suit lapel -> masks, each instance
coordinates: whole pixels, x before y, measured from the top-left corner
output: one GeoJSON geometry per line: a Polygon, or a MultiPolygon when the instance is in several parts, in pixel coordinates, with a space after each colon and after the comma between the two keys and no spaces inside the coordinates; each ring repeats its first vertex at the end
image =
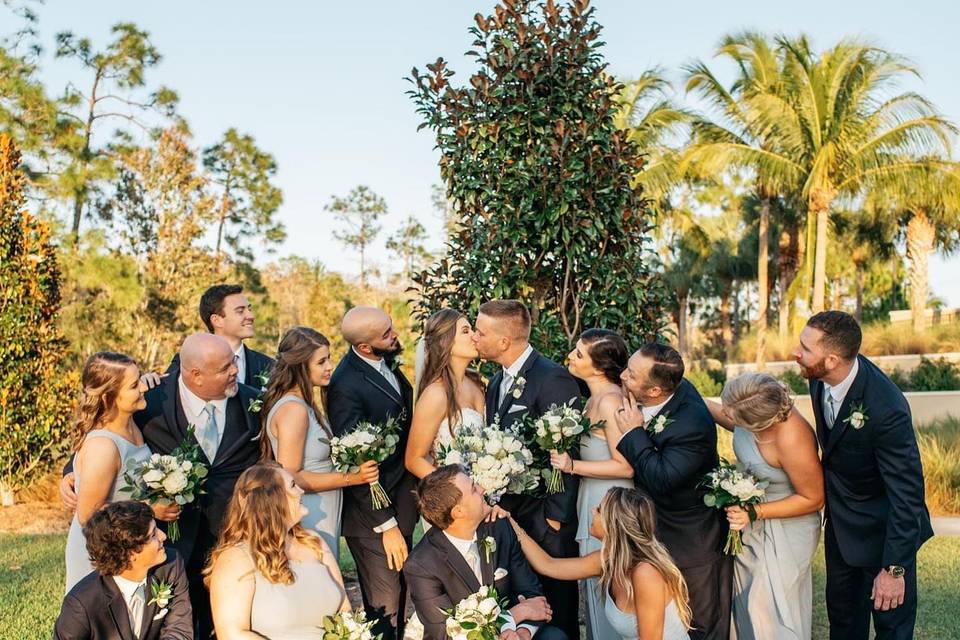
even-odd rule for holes
{"type": "MultiPolygon", "coordinates": [[[[434,546],[446,559],[446,564],[451,567],[464,584],[470,594],[474,593],[480,589],[480,585],[476,577],[464,558],[447,538],[442,531],[438,529],[434,529],[437,533],[431,536],[431,542],[434,546]]],[[[483,561],[481,556],[481,567],[483,561]]]]}
{"type": "Polygon", "coordinates": [[[825,421],[823,414],[823,398],[825,386],[822,381],[816,380],[813,386],[812,402],[818,440],[822,453],[826,450],[829,432],[826,428],[825,421]]]}
{"type": "Polygon", "coordinates": [[[157,614],[159,610],[156,602],[151,602],[153,598],[150,587],[154,579],[152,575],[148,572],[148,576],[145,591],[145,600],[141,628],[140,638],[143,639],[147,638],[153,621],[153,617],[157,614]]]}
{"type": "Polygon", "coordinates": [[[526,376],[539,357],[539,353],[533,349],[514,379],[510,389],[508,389],[501,403],[497,413],[502,422],[508,411],[509,407],[513,404],[513,400],[520,400],[526,392],[526,387],[528,383],[526,380],[526,376]],[[524,388],[519,398],[513,398],[513,392],[519,379],[525,379],[524,388]]]}
{"type": "MultiPolygon", "coordinates": [[[[179,381],[179,371],[176,375],[170,375],[166,395],[163,404],[163,411],[165,422],[177,438],[177,445],[187,439],[188,427],[189,427],[180,396],[179,381]]],[[[198,443],[194,437],[194,442],[198,443]]]]}
{"type": "Polygon", "coordinates": [[[236,415],[237,408],[243,417],[243,432],[238,434],[236,429],[231,429],[229,424],[225,424],[223,440],[218,448],[213,465],[221,463],[225,460],[260,431],[259,424],[255,417],[245,408],[253,398],[248,396],[242,387],[235,397],[228,400],[225,406],[225,421],[231,417],[230,404],[240,402],[239,407],[234,406],[233,414],[236,415]],[[233,437],[227,442],[227,434],[232,432],[233,437]]]}
{"type": "MultiPolygon", "coordinates": [[[[402,398],[387,380],[377,371],[358,356],[351,347],[348,352],[348,357],[350,357],[354,367],[359,371],[366,382],[378,389],[394,402],[403,407],[404,403],[402,398]]],[[[398,383],[403,390],[403,384],[399,382],[401,376],[397,376],[398,383]]]]}
{"type": "Polygon", "coordinates": [[[111,576],[100,576],[101,585],[106,595],[108,609],[120,637],[124,640],[137,640],[132,631],[126,602],[111,576]]]}
{"type": "Polygon", "coordinates": [[[489,554],[489,561],[487,558],[488,554],[480,543],[487,537],[491,537],[492,529],[488,524],[483,523],[477,533],[478,545],[480,553],[481,576],[483,581],[483,585],[488,586],[493,585],[494,581],[494,567],[496,566],[497,552],[495,547],[489,554]]]}
{"type": "Polygon", "coordinates": [[[503,376],[503,370],[501,369],[491,380],[487,389],[485,400],[486,400],[486,416],[489,418],[498,414],[497,401],[499,397],[499,389],[503,376]]]}
{"type": "Polygon", "coordinates": [[[862,402],[867,372],[864,362],[859,361],[860,356],[858,354],[858,372],[840,407],[837,412],[834,424],[827,438],[827,446],[822,454],[824,458],[834,449],[836,445],[846,432],[849,423],[845,421],[850,412],[850,408],[852,404],[862,402]]]}

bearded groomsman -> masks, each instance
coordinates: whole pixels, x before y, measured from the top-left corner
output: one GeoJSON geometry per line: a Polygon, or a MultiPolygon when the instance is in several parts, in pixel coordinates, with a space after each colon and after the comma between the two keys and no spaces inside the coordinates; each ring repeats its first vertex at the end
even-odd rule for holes
{"type": "Polygon", "coordinates": [[[809,318],[794,354],[803,376],[809,380],[825,479],[825,552],[827,576],[826,598],[831,640],[856,640],[868,638],[871,614],[878,639],[905,639],[913,637],[917,602],[916,554],[921,545],[933,535],[924,497],[923,473],[909,406],[900,389],[875,365],[859,353],[862,332],[854,317],[839,311],[824,311],[809,318]]]}
{"type": "MultiPolygon", "coordinates": [[[[528,417],[540,417],[553,405],[573,403],[576,408],[580,408],[579,387],[567,369],[539,353],[529,343],[531,320],[528,309],[518,300],[496,300],[483,303],[479,308],[474,341],[481,358],[499,363],[502,369],[491,381],[486,391],[486,418],[489,423],[497,421],[506,429],[528,417]]],[[[499,503],[552,557],[576,557],[580,552],[575,538],[578,524],[577,509],[579,476],[563,473],[564,491],[541,498],[506,494],[499,503]]],[[[552,623],[571,638],[579,637],[579,594],[576,581],[561,581],[540,575],[543,591],[553,611],[552,623]]],[[[578,458],[578,450],[571,454],[578,458]]]]}
{"type": "Polygon", "coordinates": [[[364,606],[368,619],[376,621],[375,633],[383,634],[384,640],[394,640],[403,636],[406,595],[406,585],[401,571],[410,547],[417,514],[413,493],[416,478],[404,467],[404,455],[412,417],[413,389],[400,369],[397,357],[402,348],[390,316],[380,309],[371,307],[355,307],[346,313],[341,324],[342,335],[351,346],[333,373],[328,389],[328,409],[332,429],[337,437],[349,432],[361,421],[381,425],[392,418],[400,422],[401,434],[395,452],[379,465],[379,480],[392,502],[384,509],[373,509],[369,488],[366,484],[343,489],[342,531],[356,564],[364,606]]]}

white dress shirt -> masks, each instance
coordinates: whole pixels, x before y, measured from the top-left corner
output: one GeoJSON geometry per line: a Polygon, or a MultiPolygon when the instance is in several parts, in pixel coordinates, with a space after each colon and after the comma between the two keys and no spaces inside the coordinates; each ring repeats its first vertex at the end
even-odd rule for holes
{"type": "MultiPolygon", "coordinates": [[[[178,381],[180,398],[188,424],[193,426],[198,430],[204,429],[208,421],[206,409],[207,402],[194,394],[185,384],[181,376],[178,381]]],[[[221,442],[225,427],[225,412],[228,398],[209,401],[215,408],[215,420],[217,427],[217,443],[221,442]]],[[[196,438],[201,442],[203,434],[197,431],[196,438]]]]}
{"type": "Polygon", "coordinates": [[[641,407],[645,425],[651,421],[655,417],[656,417],[666,404],[672,399],[674,394],[670,394],[663,402],[656,405],[641,407]]]}
{"type": "Polygon", "coordinates": [[[112,576],[112,577],[121,593],[127,607],[128,617],[134,637],[139,637],[141,630],[143,615],[146,605],[146,577],[143,581],[135,582],[117,575],[112,576]],[[139,595],[140,599],[137,611],[134,607],[134,596],[139,595]]]}
{"type": "Polygon", "coordinates": [[[246,362],[243,342],[241,340],[240,346],[234,351],[235,357],[235,362],[238,370],[237,379],[240,383],[245,383],[246,377],[246,362]]]}
{"type": "MultiPolygon", "coordinates": [[[[823,399],[825,403],[828,401],[827,394],[831,396],[833,401],[834,419],[834,424],[839,417],[838,413],[854,381],[859,370],[859,361],[856,357],[852,366],[847,376],[838,384],[832,387],[824,382],[824,395],[823,399]]],[[[827,425],[831,428],[834,425],[827,425]]]]}
{"type": "MultiPolygon", "coordinates": [[[[360,353],[355,347],[350,347],[359,358],[384,377],[399,395],[400,394],[399,383],[394,373],[390,369],[383,357],[378,360],[373,360],[360,353]]],[[[392,517],[372,530],[376,533],[382,533],[399,525],[396,519],[392,517]]]]}
{"type": "MultiPolygon", "coordinates": [[[[447,538],[464,559],[469,567],[471,567],[478,582],[481,586],[485,586],[483,582],[480,561],[480,555],[481,551],[477,542],[476,533],[471,540],[465,540],[451,535],[443,530],[443,535],[447,538]],[[476,563],[471,562],[471,556],[476,558],[476,563]]],[[[509,611],[505,612],[509,619],[505,622],[501,628],[501,633],[507,630],[516,630],[518,626],[509,611]]],[[[532,637],[537,632],[537,627],[523,622],[519,627],[527,628],[532,637]]],[[[509,594],[498,594],[503,597],[509,594]]]]}
{"type": "Polygon", "coordinates": [[[533,347],[528,344],[526,348],[516,360],[511,365],[503,368],[503,377],[499,391],[499,404],[502,404],[527,360],[533,352],[533,347]]]}

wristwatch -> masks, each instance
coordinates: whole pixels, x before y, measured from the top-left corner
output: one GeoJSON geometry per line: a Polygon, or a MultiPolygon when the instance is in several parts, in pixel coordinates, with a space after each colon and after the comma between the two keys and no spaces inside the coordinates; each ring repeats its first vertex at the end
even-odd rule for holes
{"type": "Polygon", "coordinates": [[[904,567],[897,565],[890,565],[885,569],[891,577],[896,578],[900,578],[904,576],[905,572],[904,567]]]}

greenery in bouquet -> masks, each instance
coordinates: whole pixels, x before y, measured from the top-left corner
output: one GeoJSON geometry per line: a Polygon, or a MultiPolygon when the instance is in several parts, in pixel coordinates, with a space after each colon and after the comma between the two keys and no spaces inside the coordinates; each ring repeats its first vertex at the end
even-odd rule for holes
{"type": "Polygon", "coordinates": [[[375,625],[375,621],[367,621],[363,608],[352,612],[341,612],[335,615],[324,618],[322,626],[322,640],[378,640],[382,639],[382,634],[375,634],[372,630],[375,625]]]}
{"type": "Polygon", "coordinates": [[[503,430],[496,424],[482,427],[470,426],[461,426],[451,444],[439,446],[435,453],[437,465],[460,464],[466,467],[473,481],[482,486],[489,502],[494,505],[504,493],[522,493],[537,483],[537,476],[531,469],[533,458],[531,452],[517,435],[503,430]]]}
{"type": "Polygon", "coordinates": [[[505,600],[500,598],[496,589],[492,586],[484,586],[477,592],[460,601],[454,608],[445,612],[448,616],[446,620],[446,632],[450,640],[497,640],[500,636],[500,631],[503,625],[509,621],[505,600]]]}
{"type": "MultiPolygon", "coordinates": [[[[756,511],[754,505],[762,501],[768,481],[758,479],[738,466],[721,458],[720,464],[717,468],[706,475],[700,486],[707,490],[703,498],[705,504],[710,507],[721,509],[730,506],[738,506],[747,512],[751,522],[756,521],[756,511]]],[[[730,529],[724,549],[724,554],[736,555],[743,551],[741,532],[730,529]]]]}
{"type": "MultiPolygon", "coordinates": [[[[333,465],[338,471],[346,473],[356,473],[365,462],[372,461],[380,463],[393,454],[400,439],[399,419],[391,417],[382,425],[366,422],[359,422],[354,429],[342,436],[320,440],[330,445],[333,465]]],[[[391,504],[390,498],[378,480],[370,484],[373,509],[383,509],[391,504]]]]}
{"type": "MultiPolygon", "coordinates": [[[[597,425],[592,425],[587,417],[580,410],[573,408],[570,403],[551,406],[544,414],[536,418],[528,418],[530,425],[526,430],[542,452],[556,451],[560,453],[570,453],[578,448],[581,438],[597,425]]],[[[548,463],[541,471],[545,481],[547,493],[561,493],[564,487],[561,469],[551,468],[548,463]]]]}

